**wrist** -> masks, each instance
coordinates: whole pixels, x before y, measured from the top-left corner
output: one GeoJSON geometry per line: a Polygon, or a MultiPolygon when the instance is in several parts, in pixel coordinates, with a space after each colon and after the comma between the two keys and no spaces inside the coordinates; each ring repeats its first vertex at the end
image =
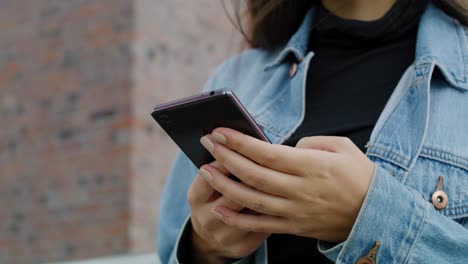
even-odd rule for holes
{"type": "Polygon", "coordinates": [[[195,231],[192,226],[190,232],[191,257],[194,263],[218,264],[226,263],[226,258],[222,256],[215,250],[195,231]]]}

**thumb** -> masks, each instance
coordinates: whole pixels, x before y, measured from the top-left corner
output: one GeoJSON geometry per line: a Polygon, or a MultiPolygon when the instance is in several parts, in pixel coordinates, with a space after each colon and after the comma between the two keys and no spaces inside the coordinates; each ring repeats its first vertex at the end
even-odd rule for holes
{"type": "MultiPolygon", "coordinates": [[[[217,198],[220,194],[198,173],[194,180],[187,193],[187,197],[189,202],[193,205],[202,203],[206,203],[212,201],[217,198]]],[[[226,175],[230,174],[217,160],[209,164],[216,168],[222,173],[226,175]]]]}

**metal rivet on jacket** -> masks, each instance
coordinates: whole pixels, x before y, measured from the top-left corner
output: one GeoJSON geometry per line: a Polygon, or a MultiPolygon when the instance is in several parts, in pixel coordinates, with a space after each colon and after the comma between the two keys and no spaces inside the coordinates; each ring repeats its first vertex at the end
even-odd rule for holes
{"type": "Polygon", "coordinates": [[[380,245],[380,241],[376,241],[375,245],[374,246],[366,255],[362,257],[357,260],[356,264],[375,264],[376,262],[376,256],[380,245]]]}
{"type": "Polygon", "coordinates": [[[443,176],[439,176],[439,181],[435,191],[432,196],[432,203],[436,209],[440,210],[446,208],[448,203],[448,197],[446,193],[444,192],[443,187],[443,176]]]}

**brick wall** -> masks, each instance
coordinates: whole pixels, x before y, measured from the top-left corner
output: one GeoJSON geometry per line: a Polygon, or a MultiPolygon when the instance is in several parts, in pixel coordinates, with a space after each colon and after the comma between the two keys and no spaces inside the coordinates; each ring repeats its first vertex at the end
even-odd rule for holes
{"type": "Polygon", "coordinates": [[[133,92],[133,116],[143,124],[135,128],[131,164],[133,172],[131,208],[132,212],[130,235],[130,242],[133,249],[138,250],[144,249],[153,250],[155,219],[158,204],[149,201],[157,201],[166,174],[176,153],[176,146],[154,122],[148,118],[148,109],[152,108],[155,104],[197,93],[216,66],[229,55],[239,51],[240,39],[229,22],[219,1],[205,0],[190,1],[184,0],[165,0],[161,1],[147,0],[137,0],[135,8],[136,15],[134,49],[135,66],[133,72],[134,87],[133,92]]]}
{"type": "Polygon", "coordinates": [[[209,0],[188,1],[176,0],[2,0],[0,4],[0,263],[38,263],[58,260],[83,258],[127,252],[153,251],[155,247],[154,242],[159,194],[176,148],[149,117],[149,111],[156,103],[195,93],[218,63],[237,50],[238,43],[219,3],[209,0]]]}

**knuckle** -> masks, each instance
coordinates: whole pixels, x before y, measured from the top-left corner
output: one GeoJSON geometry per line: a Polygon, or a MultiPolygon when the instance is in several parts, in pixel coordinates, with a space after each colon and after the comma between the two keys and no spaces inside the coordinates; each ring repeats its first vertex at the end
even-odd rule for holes
{"type": "Polygon", "coordinates": [[[278,160],[278,155],[275,153],[271,151],[264,151],[262,154],[262,159],[261,159],[263,164],[268,166],[269,165],[275,164],[278,160]]]}
{"type": "Polygon", "coordinates": [[[265,210],[265,205],[262,200],[256,199],[249,202],[250,203],[248,207],[253,210],[256,211],[261,212],[265,210]]]}
{"type": "Polygon", "coordinates": [[[328,180],[333,177],[332,176],[333,174],[328,170],[325,169],[321,170],[321,171],[318,176],[322,179],[324,179],[328,180]]]}
{"type": "Polygon", "coordinates": [[[348,167],[348,165],[344,163],[343,162],[342,160],[338,159],[334,159],[332,163],[332,161],[327,162],[329,163],[327,169],[327,174],[329,178],[337,177],[337,175],[340,175],[343,167],[348,167]]]}
{"type": "Polygon", "coordinates": [[[276,205],[275,209],[274,207],[275,213],[276,215],[288,218],[294,217],[297,213],[294,209],[293,211],[294,206],[292,206],[289,204],[285,203],[281,203],[281,205],[276,205]]]}
{"type": "Polygon", "coordinates": [[[245,180],[248,185],[255,187],[261,187],[266,185],[266,181],[264,176],[260,174],[254,174],[250,173],[245,176],[245,180]]]}
{"type": "Polygon", "coordinates": [[[307,146],[309,141],[309,137],[304,137],[302,138],[297,142],[296,147],[302,147],[307,146]]]}
{"type": "Polygon", "coordinates": [[[187,199],[190,206],[193,207],[197,204],[197,199],[196,194],[194,190],[193,185],[188,189],[187,194],[187,199]]]}
{"type": "Polygon", "coordinates": [[[318,176],[322,178],[330,178],[332,175],[333,169],[334,167],[332,162],[328,159],[322,159],[318,162],[319,166],[318,171],[318,176]]]}
{"type": "Polygon", "coordinates": [[[345,137],[338,137],[338,141],[342,146],[346,146],[352,143],[353,142],[349,139],[351,138],[345,137]]]}
{"type": "Polygon", "coordinates": [[[232,140],[229,145],[231,149],[236,150],[234,151],[239,151],[243,149],[244,148],[244,144],[243,141],[239,140],[232,140]]]}

